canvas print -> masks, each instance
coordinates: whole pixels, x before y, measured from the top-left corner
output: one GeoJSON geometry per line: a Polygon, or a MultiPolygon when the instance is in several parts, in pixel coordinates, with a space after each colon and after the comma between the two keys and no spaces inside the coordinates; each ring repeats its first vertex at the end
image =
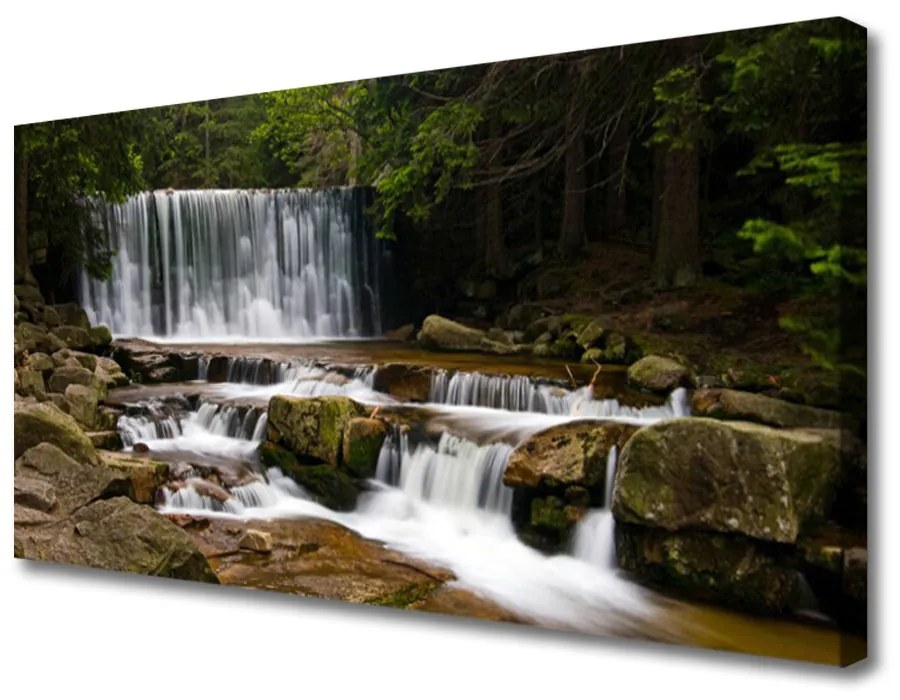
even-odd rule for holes
{"type": "Polygon", "coordinates": [[[613,637],[623,637],[837,665],[865,658],[867,633],[866,289],[867,41],[865,28],[834,18],[384,77],[23,125],[15,128],[14,451],[15,557],[613,637]]]}

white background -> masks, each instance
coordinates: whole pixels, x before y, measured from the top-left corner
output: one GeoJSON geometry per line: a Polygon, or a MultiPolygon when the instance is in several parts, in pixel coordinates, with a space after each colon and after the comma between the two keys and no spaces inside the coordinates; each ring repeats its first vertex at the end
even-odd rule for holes
{"type": "MultiPolygon", "coordinates": [[[[886,433],[896,422],[897,366],[897,335],[888,318],[898,298],[897,211],[896,143],[899,27],[890,1],[737,2],[653,1],[604,3],[544,2],[416,2],[293,2],[284,9],[264,3],[100,2],[39,3],[13,0],[0,8],[0,109],[2,113],[0,200],[7,255],[0,268],[0,290],[12,285],[12,123],[17,123],[616,44],[835,15],[861,22],[870,29],[871,176],[870,236],[872,423],[872,549],[870,661],[845,671],[675,647],[562,635],[513,627],[324,602],[16,561],[11,557],[12,402],[2,402],[2,424],[8,456],[0,495],[0,596],[0,696],[5,697],[315,697],[560,697],[819,698],[885,694],[891,680],[898,680],[896,548],[898,481],[895,449],[888,455],[886,433]]],[[[3,304],[0,328],[12,329],[10,300],[3,304]]],[[[10,396],[12,386],[0,386],[0,396],[10,396]]]]}

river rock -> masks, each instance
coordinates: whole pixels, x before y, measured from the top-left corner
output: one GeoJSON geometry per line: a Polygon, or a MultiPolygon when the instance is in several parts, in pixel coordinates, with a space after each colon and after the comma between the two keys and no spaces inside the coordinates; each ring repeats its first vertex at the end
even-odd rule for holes
{"type": "Polygon", "coordinates": [[[767,551],[757,543],[747,538],[706,532],[670,532],[660,529],[617,523],[615,533],[616,555],[619,566],[644,581],[688,597],[711,601],[762,614],[782,614],[787,611],[807,607],[812,603],[800,573],[774,551],[767,551]]]}
{"type": "Polygon", "coordinates": [[[65,389],[65,398],[68,404],[70,415],[82,426],[87,429],[97,428],[98,416],[98,405],[99,397],[98,393],[94,388],[77,384],[69,384],[65,389]]]}
{"type": "Polygon", "coordinates": [[[64,520],[39,527],[24,528],[16,533],[22,556],[26,558],[72,564],[119,571],[214,583],[219,583],[206,558],[184,531],[148,506],[137,504],[123,496],[95,501],[81,508],[64,520]]]}
{"type": "Polygon", "coordinates": [[[59,448],[67,455],[81,463],[98,464],[98,456],[90,440],[79,427],[75,420],[51,403],[28,403],[17,400],[14,407],[14,451],[16,459],[27,450],[43,442],[48,442],[59,448]]]}
{"type": "Polygon", "coordinates": [[[64,393],[70,384],[75,384],[85,386],[91,386],[94,381],[94,374],[82,366],[77,367],[64,366],[56,369],[49,378],[48,385],[50,391],[64,393]]]}
{"type": "Polygon", "coordinates": [[[349,419],[346,425],[343,441],[343,466],[351,475],[361,478],[370,478],[374,476],[379,456],[386,432],[384,423],[375,419],[357,417],[349,419]]]}
{"type": "Polygon", "coordinates": [[[302,398],[283,396],[273,396],[268,405],[268,430],[269,440],[283,445],[302,458],[326,463],[335,466],[340,466],[342,439],[344,430],[350,418],[366,416],[368,412],[362,405],[345,396],[333,396],[310,398],[302,398]]]}
{"type": "Polygon", "coordinates": [[[88,316],[84,309],[74,302],[57,304],[52,307],[57,313],[60,319],[60,325],[76,326],[87,331],[90,329],[90,321],[88,316]]]}
{"type": "Polygon", "coordinates": [[[388,340],[399,342],[407,342],[413,340],[415,337],[415,327],[412,323],[387,331],[384,336],[388,340]]]}
{"type": "Polygon", "coordinates": [[[584,325],[578,333],[576,339],[577,344],[582,348],[586,350],[593,347],[598,346],[604,337],[604,330],[597,321],[591,321],[584,325]]]}
{"type": "Polygon", "coordinates": [[[58,503],[55,490],[50,482],[42,478],[34,478],[16,475],[14,481],[14,503],[46,513],[52,510],[58,503]]]}
{"type": "Polygon", "coordinates": [[[678,387],[688,385],[690,377],[689,371],[683,366],[674,360],[654,355],[648,355],[629,366],[627,373],[628,383],[635,388],[656,393],[668,393],[678,387]]]}
{"type": "Polygon", "coordinates": [[[155,503],[158,490],[164,486],[169,478],[169,464],[155,460],[131,457],[122,453],[105,451],[100,452],[103,463],[108,467],[126,475],[132,485],[133,491],[133,498],[136,502],[151,505],[155,503]]]}
{"type": "Polygon", "coordinates": [[[423,402],[428,401],[434,370],[430,368],[408,365],[400,363],[389,363],[379,367],[374,376],[373,388],[377,391],[389,394],[402,401],[408,401],[423,402]]]}
{"type": "Polygon", "coordinates": [[[544,489],[580,486],[590,490],[603,487],[606,476],[607,457],[613,446],[621,449],[636,430],[634,426],[618,423],[598,423],[594,421],[582,421],[555,426],[536,433],[525,440],[511,453],[503,479],[504,484],[516,488],[544,489]]]}
{"type": "Polygon", "coordinates": [[[692,414],[727,420],[744,420],[761,423],[777,427],[806,427],[832,429],[840,429],[845,418],[840,412],[806,406],[753,393],[729,389],[700,389],[694,392],[692,399],[692,414]]]}
{"type": "Polygon", "coordinates": [[[424,347],[441,351],[470,352],[487,352],[495,354],[511,354],[523,351],[520,347],[497,342],[489,338],[485,332],[464,325],[438,315],[431,315],[426,318],[418,335],[418,340],[424,347]]]}
{"type": "Polygon", "coordinates": [[[56,351],[52,348],[54,344],[51,340],[46,330],[35,324],[27,322],[23,322],[16,325],[14,329],[14,338],[15,344],[30,353],[35,352],[50,353],[56,351]]]}
{"type": "Polygon", "coordinates": [[[807,524],[823,518],[830,508],[841,477],[840,435],[796,430],[780,430],[749,423],[722,422],[704,418],[689,418],[665,421],[639,429],[626,444],[621,456],[615,482],[612,506],[616,520],[671,530],[709,530],[728,533],[737,533],[772,542],[793,543],[807,524]]]}
{"type": "Polygon", "coordinates": [[[123,445],[120,437],[118,431],[114,430],[99,430],[86,433],[92,444],[96,449],[114,451],[122,449],[123,445]]]}
{"type": "MultiPolygon", "coordinates": [[[[45,441],[25,451],[16,461],[14,469],[17,481],[23,479],[30,483],[41,482],[45,493],[52,489],[55,497],[47,510],[54,507],[57,515],[66,515],[97,499],[115,496],[132,496],[131,484],[119,473],[99,464],[81,463],[56,446],[45,441]]],[[[36,508],[32,502],[29,507],[36,508]]]]}
{"type": "Polygon", "coordinates": [[[97,356],[90,353],[73,350],[68,350],[68,357],[73,358],[84,368],[91,372],[95,372],[97,365],[97,356]]]}
{"type": "Polygon", "coordinates": [[[157,490],[164,486],[170,478],[169,465],[165,462],[137,457],[124,453],[101,450],[99,454],[103,464],[108,468],[122,474],[132,485],[133,498],[136,502],[150,505],[154,505],[157,490]]]}
{"type": "Polygon", "coordinates": [[[129,384],[129,378],[122,372],[117,363],[110,359],[99,357],[95,375],[97,381],[109,389],[129,384]],[[110,365],[100,364],[99,360],[108,360],[110,364],[115,366],[115,370],[111,369],[110,365]]]}
{"type": "Polygon", "coordinates": [[[50,356],[41,352],[36,352],[29,355],[24,362],[24,367],[28,369],[44,373],[52,372],[56,365],[55,364],[50,356]]]}
{"type": "Polygon", "coordinates": [[[273,548],[273,539],[271,534],[260,530],[248,529],[243,535],[239,541],[238,545],[241,549],[245,549],[256,552],[267,554],[271,552],[273,548]]]}
{"type": "Polygon", "coordinates": [[[166,354],[153,350],[134,350],[117,346],[114,357],[116,362],[120,365],[122,370],[135,376],[135,381],[146,383],[155,383],[170,382],[195,379],[197,375],[197,358],[184,358],[176,354],[166,354]]]}
{"type": "Polygon", "coordinates": [[[438,315],[430,315],[424,321],[417,338],[421,344],[432,349],[448,351],[481,351],[483,343],[487,341],[486,335],[483,331],[469,327],[438,315]]]}
{"type": "Polygon", "coordinates": [[[216,568],[222,583],[344,601],[406,607],[422,599],[431,591],[453,577],[451,572],[384,547],[383,543],[365,539],[355,532],[335,523],[315,518],[260,520],[238,523],[232,520],[211,518],[201,527],[186,526],[185,531],[199,546],[216,568]],[[274,554],[262,561],[258,552],[238,547],[246,530],[257,530],[271,536],[274,554]]]}
{"type": "Polygon", "coordinates": [[[93,348],[100,350],[107,348],[112,342],[113,338],[110,329],[104,325],[99,325],[90,328],[89,335],[93,348]]]}
{"type": "Polygon", "coordinates": [[[56,309],[52,306],[46,306],[42,308],[42,321],[49,329],[61,325],[62,321],[56,309]]]}
{"type": "Polygon", "coordinates": [[[69,403],[63,394],[56,392],[48,392],[45,397],[47,401],[51,402],[63,412],[68,414],[70,410],[69,403]]]}
{"type": "Polygon", "coordinates": [[[43,375],[40,371],[22,368],[16,369],[18,390],[20,394],[27,395],[37,396],[40,400],[42,398],[46,389],[43,375]]]}
{"type": "Polygon", "coordinates": [[[54,330],[54,334],[69,348],[79,350],[93,348],[93,342],[88,331],[78,326],[61,325],[54,330]]]}
{"type": "Polygon", "coordinates": [[[334,510],[349,511],[356,507],[358,489],[349,477],[330,464],[303,464],[294,453],[271,441],[263,441],[260,446],[258,454],[261,462],[266,466],[277,467],[301,486],[318,502],[334,510]]]}

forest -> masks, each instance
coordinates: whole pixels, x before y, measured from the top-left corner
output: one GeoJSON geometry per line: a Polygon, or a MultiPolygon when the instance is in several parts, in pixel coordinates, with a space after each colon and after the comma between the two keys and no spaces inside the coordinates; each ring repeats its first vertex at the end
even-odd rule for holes
{"type": "Polygon", "coordinates": [[[22,126],[17,129],[16,261],[31,264],[48,294],[70,294],[74,271],[83,265],[94,276],[108,275],[111,252],[100,234],[86,223],[80,197],[99,196],[115,201],[142,189],[370,186],[375,192],[372,212],[377,236],[402,240],[412,284],[440,309],[455,305],[456,277],[490,281],[510,291],[536,266],[583,260],[587,246],[625,245],[647,256],[646,290],[696,288],[711,279],[756,292],[760,308],[785,308],[778,320],[818,365],[857,374],[864,371],[865,329],[841,320],[859,318],[866,283],[866,42],[864,30],[839,20],[819,21],[297,89],[22,126]]]}

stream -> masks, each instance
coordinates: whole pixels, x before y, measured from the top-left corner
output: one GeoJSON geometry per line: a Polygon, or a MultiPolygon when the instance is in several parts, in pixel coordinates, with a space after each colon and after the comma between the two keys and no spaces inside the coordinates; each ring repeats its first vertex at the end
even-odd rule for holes
{"type": "MultiPolygon", "coordinates": [[[[119,419],[118,430],[127,452],[139,441],[150,450],[147,456],[253,472],[252,482],[231,488],[224,503],[187,486],[176,491],[164,490],[161,512],[207,518],[244,521],[318,519],[336,523],[396,551],[450,570],[457,579],[448,585],[469,591],[513,613],[519,620],[547,627],[596,634],[637,637],[770,654],[773,643],[787,657],[828,661],[840,652],[840,636],[825,627],[757,618],[675,600],[633,582],[616,568],[609,500],[617,455],[614,449],[608,457],[606,502],[581,519],[565,552],[550,556],[519,541],[511,521],[512,489],[501,484],[506,462],[516,444],[541,429],[577,420],[606,420],[643,425],[689,413],[685,390],[677,390],[661,405],[636,406],[614,398],[593,399],[588,388],[566,388],[556,379],[496,372],[510,369],[499,360],[483,359],[481,372],[443,368],[432,375],[428,401],[414,405],[427,416],[425,431],[389,433],[381,450],[376,473],[352,513],[335,512],[315,502],[295,482],[276,469],[260,466],[255,453],[265,434],[267,401],[274,395],[310,396],[345,395],[374,409],[413,407],[374,389],[379,365],[344,366],[341,374],[310,361],[306,345],[294,362],[282,359],[291,352],[283,347],[275,354],[281,361],[244,358],[234,346],[224,382],[199,380],[178,385],[128,388],[115,392],[129,410],[119,419]]],[[[345,358],[357,358],[363,343],[345,341],[345,358]]],[[[419,361],[448,364],[448,358],[420,352],[419,361]]],[[[342,359],[340,346],[330,345],[331,359],[342,359]]]]}

